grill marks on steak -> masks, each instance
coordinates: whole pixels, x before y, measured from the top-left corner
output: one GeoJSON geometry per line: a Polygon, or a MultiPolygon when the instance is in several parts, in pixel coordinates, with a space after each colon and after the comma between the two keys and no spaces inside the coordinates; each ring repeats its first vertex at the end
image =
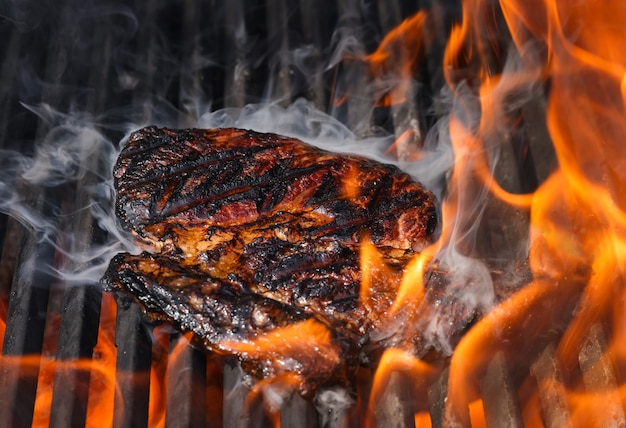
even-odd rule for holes
{"type": "Polygon", "coordinates": [[[264,231],[278,224],[290,223],[289,227],[302,233],[304,238],[313,239],[341,232],[343,242],[350,233],[354,245],[358,244],[359,230],[368,226],[372,241],[377,245],[402,249],[420,249],[434,229],[436,220],[432,195],[394,167],[375,163],[356,156],[339,155],[322,151],[297,140],[270,134],[262,134],[240,130],[186,130],[176,131],[147,128],[132,135],[115,168],[116,186],[118,193],[117,213],[127,228],[154,242],[164,241],[166,232],[180,228],[181,224],[200,227],[209,234],[214,229],[230,229],[244,226],[249,230],[264,231]],[[344,196],[345,181],[353,169],[359,172],[353,178],[360,195],[352,201],[344,196]]]}
{"type": "MultiPolygon", "coordinates": [[[[152,317],[172,321],[184,330],[192,330],[207,349],[226,351],[219,346],[234,340],[246,341],[293,323],[314,322],[329,328],[338,347],[343,352],[366,338],[375,317],[359,302],[360,272],[359,247],[362,240],[371,240],[391,269],[400,273],[410,257],[429,243],[436,225],[435,199],[429,192],[395,167],[381,164],[356,156],[329,153],[291,138],[236,129],[172,130],[147,127],[131,135],[115,166],[116,212],[124,227],[136,235],[145,252],[139,256],[122,254],[112,261],[104,281],[111,288],[130,292],[152,317]],[[236,322],[220,315],[225,311],[240,314],[236,322]],[[257,320],[268,320],[261,326],[257,320]]],[[[230,349],[246,361],[258,362],[259,358],[230,349]]],[[[315,368],[301,368],[302,373],[315,374],[315,368]]]]}
{"type": "Polygon", "coordinates": [[[263,298],[236,284],[224,282],[184,268],[170,258],[146,253],[135,255],[125,253],[118,255],[113,259],[106,278],[112,283],[122,285],[140,301],[149,317],[155,320],[174,321],[176,325],[183,329],[192,331],[201,338],[211,349],[219,351],[219,343],[226,341],[241,341],[250,339],[261,333],[312,317],[303,312],[270,299],[263,298]]]}

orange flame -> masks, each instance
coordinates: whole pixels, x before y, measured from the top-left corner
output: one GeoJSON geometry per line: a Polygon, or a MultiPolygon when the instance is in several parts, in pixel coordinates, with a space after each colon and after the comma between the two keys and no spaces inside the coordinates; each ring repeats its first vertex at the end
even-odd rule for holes
{"type": "Polygon", "coordinates": [[[404,161],[416,161],[424,157],[422,152],[418,150],[415,144],[411,144],[417,139],[416,132],[410,128],[401,133],[398,137],[389,147],[386,151],[386,154],[396,159],[400,159],[404,161]]]}
{"type": "Polygon", "coordinates": [[[308,345],[319,346],[321,351],[326,350],[330,351],[330,355],[335,354],[331,344],[330,332],[324,325],[313,319],[308,320],[269,332],[254,339],[240,342],[231,342],[225,341],[220,343],[221,348],[227,350],[236,351],[242,354],[253,354],[261,358],[268,356],[278,349],[298,351],[307,349],[308,345]]]}
{"type": "Polygon", "coordinates": [[[343,188],[343,192],[344,196],[350,200],[356,200],[360,196],[360,192],[361,186],[359,179],[359,172],[355,164],[349,164],[347,172],[344,177],[342,182],[343,188]]]}
{"type": "Polygon", "coordinates": [[[277,329],[245,341],[225,341],[220,343],[220,348],[225,351],[246,357],[254,357],[255,361],[264,362],[267,366],[264,370],[264,376],[269,379],[263,384],[271,384],[275,380],[284,387],[297,385],[300,392],[307,393],[309,386],[306,382],[306,372],[300,376],[292,377],[290,373],[302,373],[298,368],[315,367],[316,372],[331,374],[336,370],[340,361],[339,349],[332,341],[330,330],[320,322],[312,318],[307,320],[277,329]]]}
{"type": "MultiPolygon", "coordinates": [[[[372,392],[370,399],[369,408],[370,414],[367,420],[369,426],[376,426],[376,421],[374,412],[383,396],[386,392],[391,379],[394,374],[401,373],[403,377],[411,379],[414,388],[417,389],[432,382],[433,378],[437,371],[434,367],[427,363],[418,359],[409,353],[405,351],[395,348],[387,348],[383,354],[379,363],[379,367],[376,371],[372,386],[372,392]]],[[[419,424],[416,422],[416,426],[423,426],[431,423],[430,417],[419,416],[419,424]]],[[[416,421],[418,420],[418,415],[416,415],[416,421]]]]}
{"type": "MultiPolygon", "coordinates": [[[[526,47],[521,29],[525,27],[547,44],[549,60],[538,75],[548,75],[551,80],[547,122],[559,162],[559,169],[532,195],[530,264],[536,281],[489,314],[465,336],[457,348],[451,363],[450,398],[453,403],[469,402],[472,392],[462,392],[456,383],[466,383],[475,370],[484,368],[490,356],[499,349],[506,349],[502,343],[511,340],[510,332],[525,324],[524,317],[543,317],[546,321],[551,319],[538,305],[552,304],[552,311],[560,307],[571,308],[580,299],[577,311],[560,341],[557,356],[559,362],[566,368],[581,364],[579,355],[593,327],[603,323],[614,311],[613,297],[622,295],[624,244],[624,198],[621,189],[626,178],[618,166],[623,158],[622,142],[626,133],[622,92],[625,61],[623,34],[613,30],[626,20],[626,9],[620,2],[600,5],[582,1],[574,4],[540,2],[535,9],[528,7],[528,2],[502,1],[504,14],[521,53],[526,47]],[[558,296],[549,297],[555,286],[560,290],[558,296]]],[[[587,393],[578,393],[565,388],[572,419],[584,426],[603,426],[599,417],[606,409],[612,419],[623,420],[623,389],[616,378],[603,386],[610,389],[597,392],[586,382],[587,393]],[[611,412],[611,402],[621,403],[620,415],[611,412]],[[586,411],[588,417],[580,419],[586,411]]],[[[498,120],[492,108],[484,103],[486,94],[494,94],[490,79],[485,79],[481,89],[482,113],[481,122],[498,120]]],[[[602,351],[608,367],[623,367],[624,361],[617,361],[610,347],[602,351]]],[[[516,334],[537,335],[541,329],[529,330],[516,334]]],[[[485,142],[485,126],[480,127],[479,139],[485,142]]],[[[497,191],[493,193],[509,203],[514,203],[497,191]]],[[[544,321],[538,325],[549,329],[551,324],[544,321]]]]}
{"type": "Polygon", "coordinates": [[[113,413],[114,398],[116,391],[116,373],[115,369],[116,363],[115,331],[116,315],[116,306],[112,295],[104,294],[102,298],[102,305],[98,338],[93,354],[93,359],[89,390],[86,422],[86,426],[113,426],[113,413]]]}
{"type": "Polygon", "coordinates": [[[6,328],[7,308],[4,302],[4,300],[0,300],[0,343],[4,343],[4,339],[6,328]]]}
{"type": "MultiPolygon", "coordinates": [[[[389,106],[403,103],[406,101],[414,74],[423,58],[424,49],[430,43],[431,35],[427,23],[429,14],[423,10],[404,20],[398,27],[391,30],[384,38],[374,52],[366,56],[348,56],[345,61],[349,62],[354,61],[360,64],[364,64],[369,78],[373,84],[373,96],[377,106],[389,106]]],[[[351,88],[347,92],[333,97],[335,105],[339,106],[345,102],[349,95],[351,88]]]]}
{"type": "MultiPolygon", "coordinates": [[[[102,306],[98,338],[91,358],[69,360],[63,361],[55,358],[56,336],[48,333],[45,339],[43,355],[3,356],[1,363],[6,370],[21,370],[26,377],[37,377],[37,389],[34,406],[32,426],[37,427],[49,426],[51,407],[57,373],[72,374],[88,373],[89,383],[84,392],[87,399],[87,405],[85,423],[85,427],[114,427],[114,411],[115,395],[119,393],[116,367],[117,349],[115,343],[116,305],[112,295],[104,294],[102,298],[102,306]]],[[[164,364],[167,360],[167,334],[155,334],[157,346],[165,346],[165,353],[157,354],[153,358],[151,378],[150,405],[148,424],[151,427],[165,426],[165,405],[163,375],[164,364]]],[[[186,346],[189,342],[183,341],[180,346],[186,346]]],[[[174,351],[174,359],[177,352],[177,347],[174,351]]]]}
{"type": "Polygon", "coordinates": [[[405,102],[409,87],[418,63],[422,59],[426,32],[425,25],[428,14],[424,11],[420,11],[400,24],[386,35],[376,51],[366,57],[370,75],[389,82],[380,89],[381,94],[376,97],[379,105],[388,106],[405,102]],[[391,87],[384,88],[387,84],[391,87]]]}
{"type": "MultiPolygon", "coordinates": [[[[414,261],[414,266],[407,270],[392,310],[399,311],[423,299],[423,276],[430,261],[451,250],[477,258],[474,242],[482,205],[493,199],[530,215],[528,256],[533,280],[490,311],[468,331],[456,347],[450,363],[446,423],[461,422],[483,427],[486,423],[478,383],[496,354],[503,353],[510,368],[523,371],[540,347],[558,341],[554,363],[563,368],[563,378],[543,379],[543,384],[565,397],[571,426],[604,426],[611,421],[624,422],[625,391],[622,372],[626,367],[626,347],[620,338],[626,330],[624,311],[624,265],[626,253],[626,198],[623,190],[626,180],[623,143],[626,139],[626,35],[620,29],[626,21],[626,5],[622,2],[572,2],[500,0],[501,11],[520,58],[513,68],[504,58],[494,3],[481,0],[463,1],[463,21],[452,29],[444,57],[444,74],[457,102],[449,121],[449,135],[456,158],[442,209],[443,230],[439,241],[414,261]],[[494,171],[492,149],[501,145],[507,129],[514,129],[506,99],[517,92],[550,80],[546,122],[558,161],[557,169],[532,194],[521,194],[505,190],[494,171]]],[[[541,420],[539,392],[525,393],[522,404],[525,422],[541,420]]],[[[393,371],[393,363],[383,359],[378,370],[393,371]]]]}
{"type": "Polygon", "coordinates": [[[364,237],[361,243],[360,254],[361,269],[362,275],[360,293],[360,303],[370,315],[372,320],[379,320],[383,319],[391,305],[397,291],[397,287],[401,279],[401,272],[394,270],[385,263],[382,255],[368,237],[364,237]]]}

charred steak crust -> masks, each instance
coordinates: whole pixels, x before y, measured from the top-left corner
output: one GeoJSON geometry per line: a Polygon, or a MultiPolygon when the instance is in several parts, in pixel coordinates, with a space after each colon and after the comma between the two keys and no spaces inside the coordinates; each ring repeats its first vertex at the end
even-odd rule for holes
{"type": "Polygon", "coordinates": [[[381,164],[362,157],[326,152],[292,138],[238,129],[197,129],[175,130],[147,127],[132,134],[114,166],[114,184],[117,192],[116,213],[124,227],[137,236],[139,245],[146,251],[140,255],[120,254],[112,261],[103,282],[111,289],[130,292],[152,318],[171,321],[184,331],[192,331],[207,349],[235,353],[244,361],[255,360],[251,355],[223,350],[222,343],[246,340],[293,323],[314,319],[333,331],[342,352],[363,341],[375,321],[359,300],[361,278],[359,252],[361,240],[367,239],[375,245],[391,268],[400,271],[412,255],[431,242],[437,220],[434,196],[394,166],[381,164]]]}
{"type": "Polygon", "coordinates": [[[249,339],[263,332],[286,326],[296,321],[304,320],[311,317],[301,311],[271,299],[264,298],[249,291],[183,268],[169,258],[145,253],[137,256],[125,253],[116,256],[112,262],[106,275],[106,280],[109,286],[122,285],[141,302],[147,315],[154,320],[172,321],[178,327],[186,331],[192,331],[206,342],[206,346],[215,351],[219,351],[219,343],[228,340],[232,341],[249,339]]]}
{"type": "Polygon", "coordinates": [[[149,240],[166,241],[168,233],[182,224],[201,228],[206,241],[219,232],[232,233],[232,229],[263,230],[270,228],[276,234],[289,233],[300,239],[333,238],[356,245],[362,231],[367,230],[375,244],[407,250],[421,248],[436,227],[435,201],[432,194],[394,166],[380,164],[361,157],[326,152],[291,138],[236,129],[200,130],[172,130],[150,127],[133,133],[114,168],[115,186],[118,193],[116,211],[124,226],[149,240]],[[346,187],[354,188],[354,198],[346,198],[346,187]]]}

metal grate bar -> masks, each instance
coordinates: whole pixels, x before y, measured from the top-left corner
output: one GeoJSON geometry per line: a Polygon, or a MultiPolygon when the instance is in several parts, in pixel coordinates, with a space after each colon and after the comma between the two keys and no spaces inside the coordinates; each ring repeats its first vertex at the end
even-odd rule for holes
{"type": "MultiPolygon", "coordinates": [[[[185,338],[179,334],[172,334],[170,338],[170,350],[167,362],[167,387],[166,394],[165,423],[166,427],[204,427],[218,424],[215,420],[207,420],[207,402],[205,386],[207,382],[207,358],[206,354],[190,346],[185,338]]],[[[194,126],[199,114],[197,100],[203,100],[202,71],[201,57],[203,48],[202,43],[207,29],[203,29],[203,16],[206,16],[202,2],[195,0],[185,0],[183,8],[180,12],[182,24],[181,29],[181,45],[179,77],[180,81],[177,90],[177,104],[180,111],[178,126],[185,127],[194,126]]]]}
{"type": "MultiPolygon", "coordinates": [[[[91,286],[77,286],[66,289],[63,299],[63,313],[59,332],[57,361],[74,361],[80,358],[90,359],[97,341],[102,291],[98,288],[91,286]]],[[[51,407],[50,422],[50,427],[77,426],[85,425],[87,408],[90,373],[81,369],[60,365],[55,374],[53,398],[51,407]]]]}
{"type": "MultiPolygon", "coordinates": [[[[246,104],[247,86],[247,81],[252,71],[246,59],[247,55],[246,51],[249,37],[244,12],[245,8],[241,0],[233,0],[233,6],[225,9],[226,18],[225,34],[223,35],[227,44],[233,48],[224,52],[225,68],[224,94],[230,94],[224,98],[226,107],[242,107],[246,104]]],[[[217,24],[216,28],[221,28],[217,24]]]]}
{"type": "Polygon", "coordinates": [[[486,372],[481,380],[480,385],[481,393],[487,426],[494,427],[502,426],[511,427],[523,427],[523,423],[521,413],[520,406],[517,395],[517,387],[514,383],[509,373],[504,353],[500,351],[494,357],[487,367],[486,372]]]}
{"type": "Polygon", "coordinates": [[[187,345],[183,349],[178,342],[188,343],[179,335],[172,335],[170,343],[170,357],[168,361],[167,378],[166,427],[182,427],[197,428],[203,427],[210,421],[205,421],[206,411],[206,373],[207,359],[206,354],[187,345]],[[171,353],[176,349],[176,355],[171,353]]]}
{"type": "Polygon", "coordinates": [[[248,392],[243,383],[243,373],[236,360],[229,359],[225,362],[224,367],[223,401],[224,405],[223,410],[223,427],[247,428],[250,422],[249,417],[244,411],[245,407],[244,403],[248,392]]]}
{"type": "Polygon", "coordinates": [[[310,401],[304,399],[299,395],[293,394],[280,409],[280,426],[285,428],[289,427],[318,428],[318,415],[316,409],[310,401]]]}
{"type": "MultiPolygon", "coordinates": [[[[124,296],[117,296],[117,317],[115,341],[117,349],[116,374],[116,382],[119,392],[115,397],[114,412],[114,425],[120,427],[148,427],[150,392],[150,373],[152,358],[152,341],[141,308],[131,298],[124,296]]],[[[134,119],[141,123],[147,123],[155,118],[157,58],[158,51],[157,36],[158,26],[156,2],[137,2],[135,14],[140,17],[138,34],[133,59],[132,70],[140,79],[132,96],[132,112],[137,115],[134,119]]],[[[162,94],[162,87],[158,94],[162,94]]]]}
{"type": "Polygon", "coordinates": [[[204,37],[208,29],[202,28],[202,18],[209,13],[202,8],[202,2],[195,0],[185,0],[182,13],[182,58],[180,62],[180,81],[177,89],[178,95],[178,105],[181,112],[178,126],[185,127],[191,127],[195,125],[199,115],[202,104],[207,101],[205,92],[202,84],[203,72],[202,58],[204,37]]]}
{"type": "Polygon", "coordinates": [[[376,426],[381,428],[386,427],[392,427],[401,428],[406,427],[411,428],[415,427],[413,397],[407,379],[398,372],[394,372],[390,377],[389,382],[380,402],[376,404],[375,414],[376,426]]]}
{"type": "Polygon", "coordinates": [[[435,382],[429,386],[427,393],[428,399],[428,404],[432,428],[442,428],[444,419],[445,409],[445,405],[447,394],[449,369],[446,368],[435,382]]]}
{"type": "Polygon", "coordinates": [[[554,344],[549,344],[534,363],[531,367],[531,372],[537,381],[541,406],[546,427],[551,428],[565,427],[570,419],[570,413],[567,407],[565,394],[562,387],[563,383],[563,378],[561,369],[555,357],[555,348],[554,344]]]}
{"type": "Polygon", "coordinates": [[[290,71],[287,59],[289,53],[288,34],[288,21],[290,13],[289,5],[297,5],[297,2],[288,2],[285,0],[266,0],[267,40],[268,52],[276,52],[276,56],[272,57],[269,64],[270,70],[269,86],[267,89],[266,99],[280,100],[281,104],[285,105],[289,105],[294,92],[290,71]]]}
{"type": "Polygon", "coordinates": [[[301,72],[307,74],[305,78],[308,86],[304,92],[306,98],[313,101],[315,106],[322,111],[327,111],[331,92],[331,74],[324,71],[325,65],[322,59],[329,54],[329,50],[331,43],[331,38],[337,20],[335,3],[324,4],[314,0],[300,0],[299,4],[301,27],[303,42],[312,47],[313,51],[310,55],[309,62],[301,72]]]}
{"type": "Polygon", "coordinates": [[[118,427],[137,428],[148,426],[149,395],[150,387],[151,347],[151,339],[144,321],[143,313],[137,304],[129,298],[117,296],[117,318],[115,343],[118,350],[116,365],[116,383],[119,389],[119,393],[115,395],[114,412],[114,426],[118,427]]]}
{"type": "Polygon", "coordinates": [[[626,426],[626,417],[614,370],[610,361],[606,354],[607,344],[606,335],[602,326],[599,322],[590,327],[588,336],[579,354],[579,362],[582,373],[583,383],[589,392],[603,391],[603,413],[602,418],[613,426],[626,426]]]}
{"type": "MultiPolygon", "coordinates": [[[[418,106],[417,101],[423,98],[418,96],[418,89],[416,84],[412,81],[406,83],[405,100],[400,103],[394,103],[391,108],[394,133],[397,139],[406,132],[409,132],[410,137],[403,139],[403,143],[398,149],[398,157],[402,160],[407,160],[409,147],[406,145],[412,145],[414,149],[420,148],[423,144],[423,138],[426,132],[426,123],[425,112],[428,110],[424,108],[418,110],[418,106]]],[[[400,10],[400,6],[397,1],[385,1],[379,0],[377,4],[380,17],[380,23],[384,34],[388,34],[391,30],[401,24],[403,17],[400,10]]],[[[400,61],[410,61],[409,55],[415,54],[423,57],[423,52],[403,52],[397,60],[400,61]]],[[[413,34],[408,37],[414,37],[413,34]]]]}

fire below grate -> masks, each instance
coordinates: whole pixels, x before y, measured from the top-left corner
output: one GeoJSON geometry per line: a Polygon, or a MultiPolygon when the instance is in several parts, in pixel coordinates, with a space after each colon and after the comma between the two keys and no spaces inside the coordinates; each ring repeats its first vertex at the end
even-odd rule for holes
{"type": "MultiPolygon", "coordinates": [[[[236,0],[224,6],[198,0],[115,3],[103,0],[53,2],[47,0],[0,7],[0,37],[3,56],[0,84],[0,149],[11,167],[0,172],[1,210],[9,214],[0,214],[0,338],[3,344],[0,365],[0,419],[8,426],[163,426],[287,427],[428,426],[563,426],[575,418],[567,389],[603,392],[603,411],[616,427],[626,424],[620,367],[607,357],[612,327],[602,318],[593,323],[574,360],[559,354],[568,321],[578,309],[579,299],[551,299],[568,309],[555,314],[552,330],[539,338],[521,362],[508,347],[493,353],[465,401],[456,408],[450,379],[456,369],[454,357],[434,364],[435,372],[415,382],[400,370],[390,376],[372,407],[374,368],[358,369],[355,395],[338,390],[321,391],[313,402],[292,394],[282,398],[277,412],[261,399],[252,399],[237,362],[206,354],[191,347],[187,336],[147,323],[136,303],[104,294],[89,273],[101,271],[102,257],[81,257],[109,244],[112,232],[89,207],[94,198],[103,198],[101,184],[109,178],[114,145],[134,126],[152,123],[174,127],[194,126],[202,114],[270,102],[287,108],[302,97],[364,138],[387,133],[397,136],[395,151],[407,162],[417,148],[431,148],[425,136],[437,127],[449,107],[439,94],[445,83],[443,64],[448,35],[454,23],[462,22],[462,0],[382,1],[236,0]],[[403,100],[390,106],[376,105],[370,72],[364,61],[339,61],[340,44],[353,55],[374,52],[385,35],[418,10],[428,10],[432,20],[422,36],[428,40],[403,100]],[[64,165],[68,177],[25,180],[19,163],[28,158],[37,160],[30,172],[46,171],[50,145],[60,141],[90,142],[63,148],[81,163],[64,165]],[[13,194],[26,195],[26,200],[10,200],[13,194]],[[79,273],[70,278],[62,272],[79,273]]],[[[518,195],[535,190],[555,168],[556,158],[546,126],[546,84],[509,113],[514,124],[502,141],[494,177],[505,189],[518,195]]],[[[484,205],[486,220],[480,227],[479,253],[502,257],[502,275],[519,250],[510,243],[528,240],[529,216],[494,199],[484,205]],[[504,219],[513,219],[506,228],[501,227],[504,219]]],[[[490,53],[494,76],[504,66],[506,55],[490,53]]],[[[497,11],[490,26],[504,26],[504,19],[495,2],[487,1],[497,11]]],[[[511,38],[505,31],[495,45],[508,46],[511,38]]]]}

